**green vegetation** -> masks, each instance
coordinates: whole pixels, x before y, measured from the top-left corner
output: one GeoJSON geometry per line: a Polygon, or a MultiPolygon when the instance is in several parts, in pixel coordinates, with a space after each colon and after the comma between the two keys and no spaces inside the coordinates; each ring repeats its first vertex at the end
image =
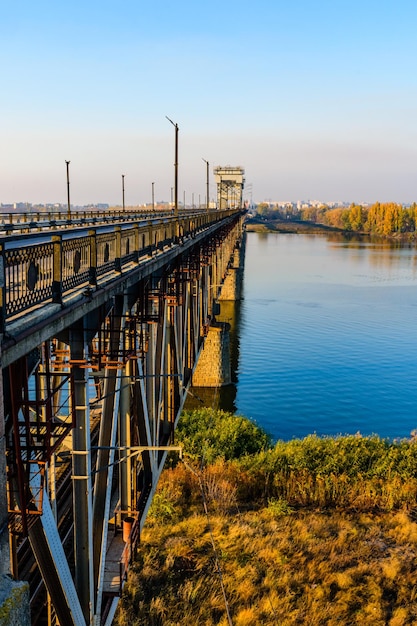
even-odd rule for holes
{"type": "Polygon", "coordinates": [[[367,624],[397,626],[417,623],[417,586],[414,578],[417,565],[417,524],[415,520],[417,489],[417,443],[415,439],[393,442],[376,437],[348,436],[332,438],[312,436],[273,445],[265,432],[247,419],[206,409],[183,415],[178,431],[178,442],[184,446],[184,461],[177,460],[164,472],[141,539],[141,547],[128,581],[115,624],[136,626],[213,625],[228,625],[226,604],[234,626],[367,624]]]}
{"type": "Polygon", "coordinates": [[[187,458],[202,461],[207,464],[218,458],[222,458],[226,460],[234,459],[253,454],[271,447],[271,438],[253,422],[236,415],[219,410],[215,411],[208,408],[203,408],[193,411],[183,411],[176,435],[177,444],[183,446],[187,458]]]}

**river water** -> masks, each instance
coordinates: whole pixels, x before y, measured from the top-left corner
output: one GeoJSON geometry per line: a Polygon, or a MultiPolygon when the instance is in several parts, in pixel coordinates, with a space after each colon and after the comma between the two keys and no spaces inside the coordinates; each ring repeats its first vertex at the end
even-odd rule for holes
{"type": "Polygon", "coordinates": [[[333,435],[350,433],[375,434],[391,438],[408,437],[417,426],[417,250],[412,246],[345,238],[333,235],[264,234],[247,233],[243,300],[240,304],[237,324],[234,330],[238,352],[234,406],[237,412],[252,418],[276,439],[289,439],[310,434],[333,435]]]}

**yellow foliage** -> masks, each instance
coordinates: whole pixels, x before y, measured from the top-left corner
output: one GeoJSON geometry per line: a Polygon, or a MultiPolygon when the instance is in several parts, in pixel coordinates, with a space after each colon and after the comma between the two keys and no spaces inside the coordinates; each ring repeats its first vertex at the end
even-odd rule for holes
{"type": "Polygon", "coordinates": [[[392,536],[402,540],[409,541],[417,544],[417,524],[411,520],[407,512],[402,511],[397,513],[393,519],[393,523],[392,536]]]}
{"type": "Polygon", "coordinates": [[[410,623],[408,620],[408,612],[406,608],[400,607],[394,611],[394,612],[392,617],[389,622],[389,626],[405,626],[405,625],[410,623]]]}
{"type": "Polygon", "coordinates": [[[336,583],[340,589],[345,590],[349,589],[353,584],[352,576],[350,572],[348,571],[344,571],[336,573],[335,577],[335,581],[336,583]]]}
{"type": "Polygon", "coordinates": [[[246,579],[239,582],[236,587],[236,592],[240,598],[243,602],[247,602],[254,598],[257,592],[256,586],[249,580],[246,579]]]}
{"type": "Polygon", "coordinates": [[[398,575],[401,569],[401,562],[398,556],[394,555],[382,562],[382,571],[384,576],[390,580],[394,581],[398,575]]]}
{"type": "Polygon", "coordinates": [[[245,608],[240,610],[235,618],[235,622],[236,626],[254,626],[257,622],[257,615],[255,609],[251,608],[245,608]]]}

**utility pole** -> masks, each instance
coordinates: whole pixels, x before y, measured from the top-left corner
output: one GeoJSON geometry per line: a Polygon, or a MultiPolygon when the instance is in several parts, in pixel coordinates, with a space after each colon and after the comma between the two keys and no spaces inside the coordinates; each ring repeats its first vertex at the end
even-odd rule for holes
{"type": "Polygon", "coordinates": [[[203,158],[202,159],[206,164],[206,207],[206,211],[209,212],[209,162],[203,158]]]}
{"type": "Polygon", "coordinates": [[[65,161],[66,165],[67,186],[67,220],[71,221],[71,216],[70,197],[70,190],[69,171],[69,167],[70,161],[65,161]]]}
{"type": "Polygon", "coordinates": [[[123,214],[125,211],[125,190],[124,181],[125,175],[122,175],[122,204],[123,214]]]}
{"type": "Polygon", "coordinates": [[[175,173],[174,180],[174,212],[176,218],[178,218],[178,137],[179,129],[178,124],[173,122],[167,115],[166,118],[175,128],[175,156],[174,169],[175,173]]]}

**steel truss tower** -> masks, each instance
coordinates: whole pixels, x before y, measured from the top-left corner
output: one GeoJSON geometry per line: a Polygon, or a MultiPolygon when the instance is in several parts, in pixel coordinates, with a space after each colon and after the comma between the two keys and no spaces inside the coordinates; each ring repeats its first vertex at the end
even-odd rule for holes
{"type": "Polygon", "coordinates": [[[244,181],[244,169],[239,166],[234,167],[232,166],[216,166],[213,171],[214,171],[215,181],[217,185],[217,208],[221,210],[227,208],[242,208],[244,181]]]}

